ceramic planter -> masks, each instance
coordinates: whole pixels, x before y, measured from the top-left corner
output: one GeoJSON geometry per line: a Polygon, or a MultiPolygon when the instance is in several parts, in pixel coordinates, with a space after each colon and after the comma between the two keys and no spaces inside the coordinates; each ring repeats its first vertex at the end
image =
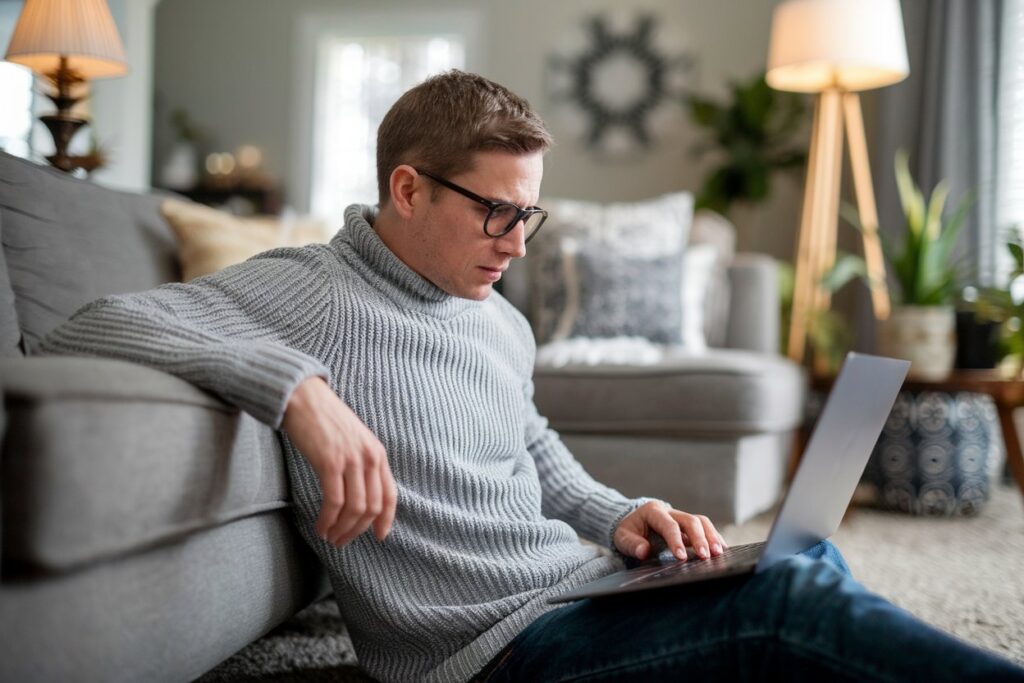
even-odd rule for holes
{"type": "Polygon", "coordinates": [[[952,370],[956,352],[955,313],[953,306],[899,306],[894,308],[889,318],[879,323],[878,350],[881,355],[910,360],[912,365],[908,374],[908,378],[936,381],[946,378],[952,370]]]}

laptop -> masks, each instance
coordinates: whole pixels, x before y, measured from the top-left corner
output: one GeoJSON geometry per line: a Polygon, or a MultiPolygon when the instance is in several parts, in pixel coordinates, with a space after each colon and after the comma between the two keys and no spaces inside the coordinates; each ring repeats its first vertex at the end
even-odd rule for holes
{"type": "Polygon", "coordinates": [[[729,547],[721,555],[702,560],[688,549],[688,561],[652,559],[630,569],[615,573],[549,599],[548,603],[561,603],[586,598],[613,595],[761,572],[789,557],[805,550],[835,533],[848,506],[874,446],[894,403],[910,365],[908,361],[851,353],[846,357],[766,541],[729,547]]]}

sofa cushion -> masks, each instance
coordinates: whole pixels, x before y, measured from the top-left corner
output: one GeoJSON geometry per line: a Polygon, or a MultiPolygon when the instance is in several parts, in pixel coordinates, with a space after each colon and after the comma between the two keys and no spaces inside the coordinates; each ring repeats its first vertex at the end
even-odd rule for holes
{"type": "Polygon", "coordinates": [[[663,435],[720,436],[791,430],[800,423],[806,378],[802,369],[787,359],[774,355],[714,348],[703,354],[690,353],[680,348],[662,347],[657,357],[648,357],[644,363],[570,363],[557,367],[537,364],[534,376],[536,406],[556,429],[567,432],[663,435]]]}
{"type": "Polygon", "coordinates": [[[0,474],[4,570],[11,562],[54,570],[62,570],[168,542],[228,521],[288,505],[288,483],[280,443],[274,431],[186,382],[165,373],[121,361],[68,357],[0,359],[7,424],[0,474]]]}
{"type": "MultiPolygon", "coordinates": [[[[0,357],[21,356],[20,341],[21,335],[16,312],[14,295],[10,282],[4,251],[0,247],[0,357]]],[[[0,245],[3,244],[2,212],[0,212],[0,245]]]]}
{"type": "Polygon", "coordinates": [[[158,210],[162,197],[115,191],[0,152],[0,214],[3,226],[3,245],[25,349],[31,354],[42,338],[84,304],[105,295],[144,290],[178,279],[177,242],[158,210]]]}

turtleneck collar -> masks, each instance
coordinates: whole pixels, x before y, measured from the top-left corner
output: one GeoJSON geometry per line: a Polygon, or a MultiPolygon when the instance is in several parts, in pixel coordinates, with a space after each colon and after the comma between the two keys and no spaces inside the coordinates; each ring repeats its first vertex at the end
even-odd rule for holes
{"type": "Polygon", "coordinates": [[[450,295],[414,271],[386,246],[374,229],[373,224],[378,214],[377,206],[353,205],[344,210],[345,224],[332,240],[332,246],[339,247],[342,257],[369,282],[396,302],[413,309],[441,318],[452,317],[482,303],[472,300],[450,295]]]}

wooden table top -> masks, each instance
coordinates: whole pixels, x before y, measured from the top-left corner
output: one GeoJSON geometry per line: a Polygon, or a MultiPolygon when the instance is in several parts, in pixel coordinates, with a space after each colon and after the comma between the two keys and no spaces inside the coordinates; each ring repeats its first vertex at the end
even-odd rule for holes
{"type": "MultiPolygon", "coordinates": [[[[1024,406],[1024,378],[1008,378],[999,374],[994,370],[958,370],[941,380],[907,379],[902,386],[905,391],[936,391],[952,393],[963,391],[988,394],[998,403],[1013,406],[1024,406]]],[[[834,382],[834,377],[815,376],[812,380],[812,388],[829,390],[834,382]]]]}

